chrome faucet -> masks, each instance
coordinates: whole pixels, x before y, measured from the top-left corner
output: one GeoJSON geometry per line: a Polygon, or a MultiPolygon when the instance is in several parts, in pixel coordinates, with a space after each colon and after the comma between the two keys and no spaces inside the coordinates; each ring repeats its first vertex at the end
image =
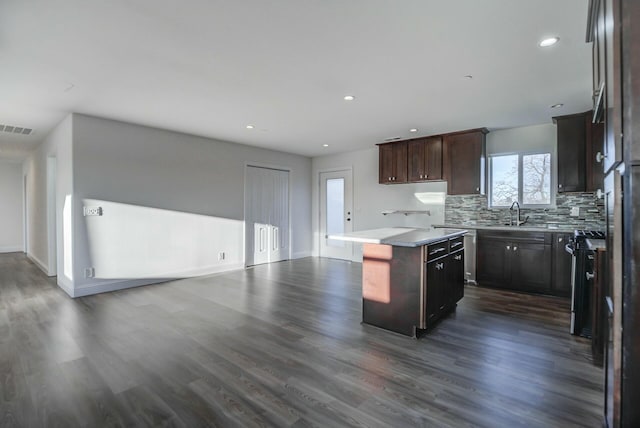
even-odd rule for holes
{"type": "Polygon", "coordinates": [[[515,224],[516,226],[520,226],[526,223],[529,217],[528,216],[523,220],[520,219],[520,206],[518,202],[514,201],[509,209],[510,209],[510,225],[512,226],[514,225],[513,220],[513,215],[514,205],[516,208],[516,220],[515,224]]]}

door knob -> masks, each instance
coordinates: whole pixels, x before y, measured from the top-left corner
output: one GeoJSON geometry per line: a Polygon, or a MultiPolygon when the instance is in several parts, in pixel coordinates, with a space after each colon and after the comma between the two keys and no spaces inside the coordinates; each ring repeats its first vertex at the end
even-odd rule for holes
{"type": "Polygon", "coordinates": [[[351,219],[349,218],[345,219],[348,221],[351,221],[351,219]]]}

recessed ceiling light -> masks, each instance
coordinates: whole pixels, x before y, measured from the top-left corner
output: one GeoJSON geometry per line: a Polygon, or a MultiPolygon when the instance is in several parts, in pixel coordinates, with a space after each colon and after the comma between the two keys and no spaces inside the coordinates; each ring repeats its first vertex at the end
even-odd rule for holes
{"type": "Polygon", "coordinates": [[[351,101],[355,100],[355,96],[351,95],[346,95],[345,97],[344,95],[344,100],[347,101],[351,101]]]}
{"type": "Polygon", "coordinates": [[[408,130],[410,131],[408,132],[414,133],[418,131],[418,129],[416,128],[412,128],[408,130]]]}
{"type": "Polygon", "coordinates": [[[329,147],[329,145],[327,144],[323,144],[323,147],[329,147]]]}
{"type": "Polygon", "coordinates": [[[560,103],[556,103],[558,104],[555,104],[549,107],[554,108],[558,108],[563,107],[564,104],[560,103]]]}
{"type": "Polygon", "coordinates": [[[250,125],[246,125],[246,129],[254,129],[254,125],[248,124],[250,125]]]}
{"type": "Polygon", "coordinates": [[[463,76],[463,77],[469,80],[473,79],[473,76],[471,75],[467,75],[463,76]]]}
{"type": "Polygon", "coordinates": [[[552,38],[547,38],[540,41],[539,46],[542,47],[547,47],[551,46],[555,44],[559,41],[559,38],[557,37],[550,37],[552,38]]]}

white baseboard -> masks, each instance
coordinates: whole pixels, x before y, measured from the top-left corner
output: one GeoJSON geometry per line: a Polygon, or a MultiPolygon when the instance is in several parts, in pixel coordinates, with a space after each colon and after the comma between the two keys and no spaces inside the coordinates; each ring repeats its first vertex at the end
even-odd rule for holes
{"type": "Polygon", "coordinates": [[[292,259],[298,259],[302,258],[311,257],[312,255],[312,251],[302,251],[300,252],[292,253],[292,259]]]}
{"type": "Polygon", "coordinates": [[[178,278],[152,278],[129,280],[96,280],[96,282],[87,284],[73,288],[71,294],[64,286],[60,285],[70,296],[74,298],[115,291],[142,286],[160,283],[189,277],[210,275],[229,271],[243,269],[244,265],[240,263],[212,267],[206,271],[202,269],[197,270],[197,276],[191,273],[187,276],[178,278]]]}
{"type": "Polygon", "coordinates": [[[68,280],[64,277],[60,275],[57,278],[57,283],[60,288],[68,295],[73,298],[74,297],[74,292],[73,283],[68,280]]]}
{"type": "Polygon", "coordinates": [[[33,255],[28,253],[27,252],[27,257],[42,270],[45,274],[45,275],[50,276],[49,273],[48,268],[43,262],[33,255]]]}
{"type": "Polygon", "coordinates": [[[23,247],[21,246],[2,246],[4,247],[0,247],[0,253],[4,253],[21,252],[23,251],[23,247]]]}

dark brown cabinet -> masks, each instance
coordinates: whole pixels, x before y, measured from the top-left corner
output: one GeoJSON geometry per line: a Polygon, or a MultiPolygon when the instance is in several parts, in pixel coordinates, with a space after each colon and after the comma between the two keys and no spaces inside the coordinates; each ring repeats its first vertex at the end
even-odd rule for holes
{"type": "Polygon", "coordinates": [[[564,233],[554,233],[552,237],[552,294],[564,297],[571,297],[571,277],[572,255],[566,252],[565,247],[572,236],[572,234],[564,233]]]}
{"type": "Polygon", "coordinates": [[[459,237],[425,246],[425,300],[425,327],[429,328],[440,318],[452,310],[464,295],[464,251],[463,238],[459,237]]]}
{"type": "Polygon", "coordinates": [[[485,128],[481,128],[467,131],[463,131],[447,134],[379,144],[379,184],[394,184],[444,180],[448,181],[448,194],[484,194],[485,182],[485,171],[486,135],[489,131],[485,128]]]}
{"type": "Polygon", "coordinates": [[[407,142],[402,142],[388,143],[379,145],[379,183],[384,184],[407,183],[408,154],[407,149],[407,142]]]}
{"type": "Polygon", "coordinates": [[[577,192],[586,190],[586,138],[585,113],[556,117],[552,118],[557,127],[558,180],[557,189],[559,193],[568,192],[577,192]]]}
{"type": "Polygon", "coordinates": [[[408,141],[408,182],[417,182],[431,180],[442,180],[442,137],[427,137],[408,141]]]}
{"type": "Polygon", "coordinates": [[[604,140],[604,126],[600,123],[592,124],[593,111],[583,113],[554,117],[553,120],[557,127],[558,182],[557,189],[558,193],[571,192],[595,191],[603,188],[603,174],[602,155],[604,140]]]}
{"type": "Polygon", "coordinates": [[[514,290],[547,294],[551,293],[551,234],[534,232],[486,231],[478,230],[477,257],[477,280],[480,285],[514,290]]]}
{"type": "Polygon", "coordinates": [[[487,129],[483,128],[443,135],[443,177],[448,183],[448,194],[453,195],[476,194],[484,194],[485,175],[486,139],[487,129]]]}

